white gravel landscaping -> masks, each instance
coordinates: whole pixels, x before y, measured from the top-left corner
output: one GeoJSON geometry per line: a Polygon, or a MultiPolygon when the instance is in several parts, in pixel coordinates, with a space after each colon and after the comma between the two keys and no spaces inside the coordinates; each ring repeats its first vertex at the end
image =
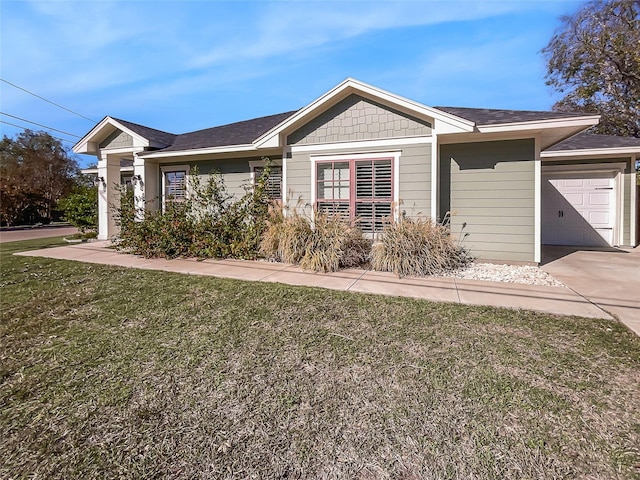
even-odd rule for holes
{"type": "Polygon", "coordinates": [[[546,286],[563,286],[563,284],[552,276],[537,266],[495,264],[487,263],[472,262],[466,268],[458,270],[443,275],[441,276],[465,279],[515,283],[546,286]]]}

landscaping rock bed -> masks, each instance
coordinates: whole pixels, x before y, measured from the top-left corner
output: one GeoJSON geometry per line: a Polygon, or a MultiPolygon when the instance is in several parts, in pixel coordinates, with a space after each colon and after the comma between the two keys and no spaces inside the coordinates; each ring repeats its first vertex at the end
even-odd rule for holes
{"type": "Polygon", "coordinates": [[[527,284],[532,285],[553,286],[563,286],[563,284],[539,267],[523,265],[510,265],[472,262],[467,267],[442,275],[442,276],[464,279],[527,284]]]}

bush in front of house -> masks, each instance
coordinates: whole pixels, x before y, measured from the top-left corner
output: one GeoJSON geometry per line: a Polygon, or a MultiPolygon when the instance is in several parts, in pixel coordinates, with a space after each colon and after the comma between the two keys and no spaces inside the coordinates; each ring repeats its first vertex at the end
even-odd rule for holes
{"type": "Polygon", "coordinates": [[[149,258],[175,258],[180,257],[253,259],[257,257],[262,234],[266,227],[269,201],[266,188],[269,169],[265,168],[261,177],[252,185],[246,187],[244,196],[236,199],[228,192],[221,174],[211,174],[203,183],[195,169],[190,177],[188,198],[180,201],[168,201],[162,210],[148,211],[136,206],[133,193],[122,189],[119,207],[115,208],[115,219],[121,230],[114,243],[117,249],[149,258]]]}
{"type": "Polygon", "coordinates": [[[399,276],[424,276],[435,275],[465,267],[472,259],[468,252],[462,247],[452,235],[448,226],[434,222],[430,219],[411,219],[403,217],[391,222],[383,229],[378,242],[373,245],[371,256],[371,265],[374,270],[392,272],[399,276]]]}
{"type": "Polygon", "coordinates": [[[58,206],[63,213],[65,220],[77,228],[83,235],[87,232],[96,232],[98,224],[98,197],[97,188],[87,182],[82,183],[78,182],[73,188],[70,194],[60,200],[58,206]]]}
{"type": "Polygon", "coordinates": [[[282,209],[277,206],[271,210],[260,248],[262,255],[269,259],[288,263],[299,264],[302,268],[318,272],[332,272],[344,268],[351,268],[363,266],[367,263],[371,246],[371,242],[363,236],[362,232],[357,226],[337,216],[333,217],[316,211],[313,217],[313,221],[308,217],[295,211],[284,214],[282,209]]]}

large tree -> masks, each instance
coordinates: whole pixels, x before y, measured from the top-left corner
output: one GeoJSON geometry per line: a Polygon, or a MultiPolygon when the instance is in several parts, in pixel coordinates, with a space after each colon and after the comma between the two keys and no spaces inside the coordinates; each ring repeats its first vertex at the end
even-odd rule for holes
{"type": "Polygon", "coordinates": [[[62,145],[60,141],[45,132],[36,132],[26,130],[14,139],[4,136],[0,144],[0,219],[4,224],[29,223],[55,219],[57,202],[71,190],[78,170],[77,162],[62,145]]]}
{"type": "Polygon", "coordinates": [[[552,107],[559,111],[575,111],[602,114],[601,124],[594,130],[599,133],[640,137],[640,0],[595,0],[586,4],[573,15],[561,17],[561,27],[543,50],[547,63],[547,84],[566,95],[552,107]]]}

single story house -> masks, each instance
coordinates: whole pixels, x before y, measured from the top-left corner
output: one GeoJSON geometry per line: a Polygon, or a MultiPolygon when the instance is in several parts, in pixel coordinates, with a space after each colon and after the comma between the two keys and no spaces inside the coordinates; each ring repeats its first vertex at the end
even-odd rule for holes
{"type": "Polygon", "coordinates": [[[264,156],[272,160],[272,195],[293,207],[301,200],[312,208],[360,218],[363,231],[373,234],[381,230],[385,218],[403,211],[407,216],[427,216],[437,220],[449,217],[453,234],[464,237],[463,244],[479,259],[516,263],[540,263],[542,244],[588,246],[635,246],[639,243],[635,164],[640,157],[640,139],[582,133],[599,122],[599,116],[589,114],[428,106],[349,78],[302,109],[182,134],[173,134],[107,116],[73,147],[74,152],[97,155],[99,186],[99,239],[108,239],[118,233],[110,207],[119,200],[115,184],[120,182],[122,168],[130,170],[136,197],[144,201],[147,209],[163,208],[167,199],[187,196],[187,179],[196,166],[200,176],[216,171],[222,174],[230,191],[240,194],[262,165],[264,156]]]}

